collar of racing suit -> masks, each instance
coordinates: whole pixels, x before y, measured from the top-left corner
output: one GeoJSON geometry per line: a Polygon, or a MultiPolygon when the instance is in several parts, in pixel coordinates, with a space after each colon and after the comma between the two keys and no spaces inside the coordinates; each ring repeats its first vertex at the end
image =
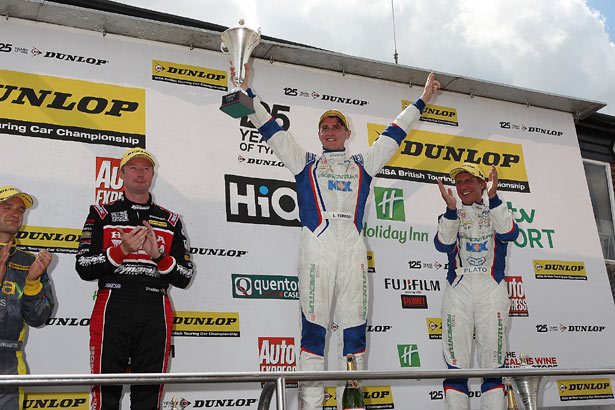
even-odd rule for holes
{"type": "Polygon", "coordinates": [[[151,193],[149,193],[149,198],[147,202],[145,203],[139,203],[131,201],[124,196],[118,200],[123,202],[129,207],[134,210],[149,210],[153,202],[151,193]]]}
{"type": "MultiPolygon", "coordinates": [[[[17,250],[15,241],[13,241],[13,243],[11,247],[12,248],[9,254],[11,257],[16,251],[17,250]]],[[[4,248],[7,244],[8,243],[4,243],[0,242],[0,247],[4,248]]]]}
{"type": "Polygon", "coordinates": [[[484,206],[484,202],[481,197],[481,202],[474,202],[470,205],[467,205],[462,203],[462,208],[466,210],[470,209],[474,209],[479,211],[483,211],[482,210],[484,206]]]}
{"type": "Polygon", "coordinates": [[[343,150],[324,150],[322,156],[328,160],[329,161],[341,160],[345,160],[346,158],[346,153],[345,149],[341,149],[343,150]]]}

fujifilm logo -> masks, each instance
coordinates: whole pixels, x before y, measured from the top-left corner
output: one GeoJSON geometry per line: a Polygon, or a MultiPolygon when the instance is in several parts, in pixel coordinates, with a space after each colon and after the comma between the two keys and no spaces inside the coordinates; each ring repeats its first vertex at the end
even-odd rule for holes
{"type": "Polygon", "coordinates": [[[291,226],[300,226],[296,189],[296,184],[292,182],[277,180],[255,178],[232,175],[225,175],[226,213],[228,222],[291,226]]]}

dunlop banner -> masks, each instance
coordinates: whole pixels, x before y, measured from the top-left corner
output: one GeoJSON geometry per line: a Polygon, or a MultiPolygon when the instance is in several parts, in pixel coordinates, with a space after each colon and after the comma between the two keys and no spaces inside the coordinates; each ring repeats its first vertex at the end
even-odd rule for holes
{"type": "MultiPolygon", "coordinates": [[[[422,114],[419,119],[421,121],[429,122],[454,126],[458,126],[457,110],[454,108],[427,104],[422,114]]],[[[409,105],[413,103],[413,102],[406,100],[402,100],[402,111],[409,105]]]]}
{"type": "Polygon", "coordinates": [[[26,393],[23,408],[26,409],[60,409],[89,410],[89,393],[61,392],[46,392],[44,393],[26,393]]]}
{"type": "Polygon", "coordinates": [[[214,337],[240,337],[239,314],[235,312],[224,313],[216,312],[202,312],[176,311],[174,314],[172,336],[179,336],[214,337]]]}
{"type": "Polygon", "coordinates": [[[367,251],[368,273],[376,273],[375,260],[374,252],[372,251],[367,251]]]}
{"type": "Polygon", "coordinates": [[[440,318],[426,318],[427,328],[429,339],[442,339],[442,319],[440,318]]]}
{"type": "Polygon", "coordinates": [[[0,132],[8,134],[41,138],[125,147],[145,147],[145,90],[105,84],[4,70],[0,70],[0,132]]]}
{"type": "Polygon", "coordinates": [[[226,91],[228,87],[228,78],[226,72],[197,66],[185,65],[164,61],[156,60],[152,60],[152,80],[169,82],[173,83],[200,87],[204,87],[213,89],[226,91]]]}
{"type": "MultiPolygon", "coordinates": [[[[363,394],[366,410],[389,409],[395,409],[391,386],[361,386],[361,390],[363,394]]],[[[325,387],[325,391],[323,403],[323,410],[336,410],[338,405],[335,387],[325,387]]]]}
{"type": "MultiPolygon", "coordinates": [[[[377,176],[386,178],[431,183],[437,183],[437,179],[444,177],[444,184],[454,184],[448,175],[450,170],[464,162],[476,163],[483,168],[483,172],[488,175],[491,165],[497,166],[499,180],[498,189],[502,190],[529,193],[530,189],[521,145],[418,130],[411,130],[407,138],[402,142],[398,151],[377,176]]],[[[367,123],[370,147],[387,126],[378,124],[367,123]]]]}
{"type": "Polygon", "coordinates": [[[587,280],[587,275],[584,262],[578,261],[541,260],[533,260],[534,271],[536,279],[557,279],[580,280],[587,280]]]}
{"type": "Polygon", "coordinates": [[[28,251],[38,251],[44,249],[56,253],[76,253],[78,247],[82,229],[45,227],[35,226],[29,226],[23,225],[15,237],[17,246],[21,249],[28,251]]]}
{"type": "Polygon", "coordinates": [[[603,379],[579,379],[557,380],[558,389],[561,401],[600,399],[612,399],[614,398],[610,379],[605,378],[603,379]]]}

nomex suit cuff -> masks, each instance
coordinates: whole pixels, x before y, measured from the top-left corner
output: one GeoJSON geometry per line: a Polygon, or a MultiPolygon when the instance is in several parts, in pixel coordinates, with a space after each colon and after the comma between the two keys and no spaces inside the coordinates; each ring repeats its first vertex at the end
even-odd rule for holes
{"type": "Polygon", "coordinates": [[[40,278],[35,279],[37,280],[31,281],[26,279],[26,281],[24,289],[24,294],[29,296],[33,296],[36,295],[42,290],[43,286],[40,280],[40,278]]]}

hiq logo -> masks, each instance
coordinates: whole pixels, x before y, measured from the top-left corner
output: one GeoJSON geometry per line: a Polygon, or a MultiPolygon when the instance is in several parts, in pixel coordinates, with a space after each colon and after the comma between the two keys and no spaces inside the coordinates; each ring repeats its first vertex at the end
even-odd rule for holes
{"type": "Polygon", "coordinates": [[[296,189],[296,184],[292,182],[277,180],[254,178],[232,175],[225,175],[226,212],[228,222],[248,223],[287,226],[300,226],[296,189]]]}
{"type": "Polygon", "coordinates": [[[403,190],[398,188],[390,188],[374,187],[374,192],[377,217],[379,219],[386,220],[405,221],[405,215],[403,194],[403,190]]]}
{"type": "Polygon", "coordinates": [[[418,348],[416,344],[410,344],[408,345],[397,345],[398,353],[399,358],[401,367],[420,367],[420,360],[418,348]]]}

